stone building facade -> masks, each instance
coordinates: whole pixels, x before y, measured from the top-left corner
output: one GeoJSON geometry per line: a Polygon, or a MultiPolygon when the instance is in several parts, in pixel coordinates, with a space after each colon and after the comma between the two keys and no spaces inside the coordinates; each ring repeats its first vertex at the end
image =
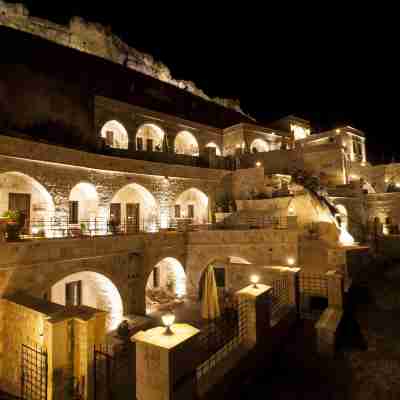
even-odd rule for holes
{"type": "MultiPolygon", "coordinates": [[[[157,270],[166,267],[173,275],[176,265],[184,272],[185,296],[197,298],[204,270],[211,264],[221,271],[220,287],[227,291],[235,291],[245,287],[251,274],[266,275],[266,268],[301,267],[302,276],[323,276],[332,270],[351,282],[346,256],[356,241],[368,245],[376,235],[398,231],[400,217],[397,187],[398,165],[372,166],[367,162],[365,134],[349,125],[325,132],[311,133],[311,123],[292,115],[269,124],[255,121],[239,111],[237,105],[226,109],[227,101],[212,102],[194,86],[173,80],[165,67],[129,48],[104,28],[73,19],[68,28],[30,17],[23,6],[0,3],[0,35],[4,41],[12,41],[19,50],[0,64],[0,298],[9,298],[21,292],[47,303],[55,302],[62,306],[83,304],[107,312],[104,323],[107,330],[113,330],[124,315],[146,315],[150,294],[168,274],[157,270]],[[15,210],[24,216],[19,233],[24,241],[12,241],[10,228],[15,210]]],[[[31,316],[24,305],[21,314],[42,322],[46,313],[42,308],[31,316]]],[[[0,323],[0,346],[8,327],[4,311],[0,323]]],[[[4,300],[1,312],[8,309],[15,315],[17,309],[4,300]]],[[[32,336],[39,341],[37,329],[32,329],[32,336]]],[[[7,373],[3,378],[12,383],[7,373]]]]}

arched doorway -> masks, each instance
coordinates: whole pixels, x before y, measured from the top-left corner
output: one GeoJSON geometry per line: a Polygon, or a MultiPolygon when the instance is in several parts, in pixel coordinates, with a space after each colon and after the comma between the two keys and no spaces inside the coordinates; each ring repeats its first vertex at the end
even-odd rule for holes
{"type": "Polygon", "coordinates": [[[107,146],[118,149],[128,149],[129,145],[129,139],[128,134],[124,126],[119,122],[115,120],[111,120],[104,124],[101,130],[101,137],[105,139],[105,142],[107,146]]]}
{"type": "Polygon", "coordinates": [[[159,214],[157,202],[154,197],[147,189],[140,185],[135,183],[132,183],[125,186],[116,193],[112,200],[110,207],[110,220],[115,220],[115,225],[127,233],[131,233],[140,231],[153,232],[158,230],[159,214]]]}
{"type": "Polygon", "coordinates": [[[50,237],[52,236],[51,221],[54,216],[55,206],[52,198],[48,191],[37,181],[33,178],[25,174],[18,172],[5,172],[0,175],[0,216],[4,215],[7,211],[17,211],[22,215],[23,223],[23,229],[22,233],[50,237]]]}
{"type": "Polygon", "coordinates": [[[255,139],[251,144],[250,148],[252,153],[259,152],[267,152],[270,150],[270,146],[269,145],[265,140],[261,139],[257,138],[259,139],[255,139]]]}
{"type": "Polygon", "coordinates": [[[119,324],[122,320],[123,312],[123,305],[121,296],[117,288],[111,280],[105,276],[99,273],[90,271],[84,271],[69,275],[56,283],[50,289],[50,301],[63,305],[70,306],[77,306],[84,305],[108,312],[106,323],[106,329],[109,331],[116,329],[119,324]]]}
{"type": "Polygon", "coordinates": [[[188,131],[182,131],[175,137],[175,154],[183,154],[197,157],[199,154],[199,148],[198,143],[196,139],[193,134],[188,131]]]}
{"type": "Polygon", "coordinates": [[[176,259],[172,257],[166,257],[156,264],[147,281],[146,288],[146,306],[147,314],[167,307],[171,308],[186,295],[186,275],[182,264],[176,259]]]}
{"type": "Polygon", "coordinates": [[[100,230],[104,230],[105,221],[101,221],[97,219],[98,213],[98,194],[94,185],[86,182],[81,182],[74,186],[70,192],[69,203],[69,225],[75,225],[83,232],[99,233],[100,230]]]}
{"type": "Polygon", "coordinates": [[[195,188],[190,188],[179,195],[175,202],[174,209],[174,216],[177,221],[181,218],[187,218],[192,219],[193,223],[198,224],[203,224],[208,222],[208,206],[209,202],[208,198],[205,193],[195,188]]]}
{"type": "Polygon", "coordinates": [[[163,146],[164,136],[165,134],[163,130],[155,124],[148,123],[141,126],[138,130],[136,136],[136,149],[140,151],[163,151],[163,146]]]}
{"type": "Polygon", "coordinates": [[[215,148],[216,150],[216,154],[217,156],[221,156],[221,151],[219,146],[213,142],[209,142],[211,143],[208,143],[205,147],[215,148]]]}
{"type": "Polygon", "coordinates": [[[208,265],[213,267],[217,290],[221,308],[223,308],[226,302],[231,302],[234,295],[237,291],[249,285],[250,281],[249,278],[252,272],[252,264],[247,259],[237,256],[231,256],[227,257],[217,257],[208,263],[201,272],[198,283],[198,298],[201,299],[203,290],[205,275],[208,265]]]}

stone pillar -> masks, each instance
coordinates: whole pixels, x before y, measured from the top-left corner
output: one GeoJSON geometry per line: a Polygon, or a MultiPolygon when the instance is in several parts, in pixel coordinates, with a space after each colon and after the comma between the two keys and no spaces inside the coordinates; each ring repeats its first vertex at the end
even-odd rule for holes
{"type": "Polygon", "coordinates": [[[239,331],[244,332],[243,345],[249,349],[265,342],[266,334],[270,327],[270,292],[272,288],[269,286],[258,283],[256,289],[253,284],[238,291],[237,293],[239,304],[239,331]]]}
{"type": "Polygon", "coordinates": [[[196,337],[200,331],[197,329],[187,324],[176,324],[171,327],[173,334],[165,334],[166,327],[158,327],[145,331],[141,331],[131,338],[136,342],[136,394],[137,400],[190,400],[195,398],[196,392],[196,369],[198,362],[196,348],[196,337]]]}
{"type": "Polygon", "coordinates": [[[317,352],[321,354],[329,357],[333,356],[335,352],[337,331],[341,320],[343,315],[343,311],[337,308],[329,307],[324,312],[319,320],[315,325],[316,329],[317,348],[317,352]]]}
{"type": "Polygon", "coordinates": [[[326,274],[327,279],[328,293],[328,301],[329,307],[334,307],[339,309],[343,309],[343,278],[341,274],[337,273],[337,271],[328,271],[326,274]]]}
{"type": "Polygon", "coordinates": [[[293,306],[297,307],[298,301],[297,302],[298,281],[298,274],[300,270],[300,268],[290,268],[285,271],[285,275],[287,276],[289,290],[288,293],[288,301],[290,306],[293,306]]]}

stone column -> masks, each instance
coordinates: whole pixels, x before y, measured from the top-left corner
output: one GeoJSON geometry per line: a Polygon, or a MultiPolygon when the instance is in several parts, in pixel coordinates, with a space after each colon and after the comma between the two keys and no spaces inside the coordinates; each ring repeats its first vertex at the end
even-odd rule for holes
{"type": "Polygon", "coordinates": [[[243,345],[249,349],[253,348],[257,345],[264,344],[267,336],[266,332],[270,329],[270,292],[272,288],[269,286],[261,284],[257,284],[257,288],[251,285],[244,288],[237,292],[239,304],[239,331],[243,333],[243,345]]]}
{"type": "Polygon", "coordinates": [[[296,307],[298,303],[297,300],[298,278],[298,274],[300,270],[300,268],[290,268],[285,271],[285,273],[287,277],[289,290],[288,293],[288,301],[290,306],[292,306],[296,307]]]}
{"type": "Polygon", "coordinates": [[[298,225],[297,224],[297,216],[296,216],[291,215],[287,216],[287,225],[288,229],[297,229],[298,225]]]}
{"type": "Polygon", "coordinates": [[[326,274],[327,279],[328,293],[328,301],[329,307],[334,307],[339,309],[343,309],[343,278],[341,274],[337,273],[337,271],[328,271],[326,274]]]}
{"type": "Polygon", "coordinates": [[[190,400],[195,398],[196,392],[196,369],[198,362],[196,348],[196,337],[200,331],[197,329],[187,324],[176,324],[171,327],[173,333],[169,335],[165,333],[166,327],[158,327],[144,331],[139,332],[131,338],[136,344],[136,394],[137,400],[190,400]]]}

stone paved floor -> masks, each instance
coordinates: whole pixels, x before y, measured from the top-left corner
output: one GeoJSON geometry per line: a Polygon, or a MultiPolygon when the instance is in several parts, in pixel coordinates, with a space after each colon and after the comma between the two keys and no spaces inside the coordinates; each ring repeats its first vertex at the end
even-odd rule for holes
{"type": "Polygon", "coordinates": [[[292,339],[274,361],[274,368],[263,370],[261,365],[259,373],[246,379],[239,390],[228,394],[233,400],[239,399],[270,398],[286,400],[304,399],[343,400],[347,399],[362,400],[385,400],[400,399],[400,265],[383,267],[365,277],[364,281],[354,286],[349,296],[349,307],[346,313],[342,336],[340,340],[340,351],[334,360],[323,359],[315,353],[312,339],[313,328],[308,324],[302,324],[293,335],[292,339]]]}

